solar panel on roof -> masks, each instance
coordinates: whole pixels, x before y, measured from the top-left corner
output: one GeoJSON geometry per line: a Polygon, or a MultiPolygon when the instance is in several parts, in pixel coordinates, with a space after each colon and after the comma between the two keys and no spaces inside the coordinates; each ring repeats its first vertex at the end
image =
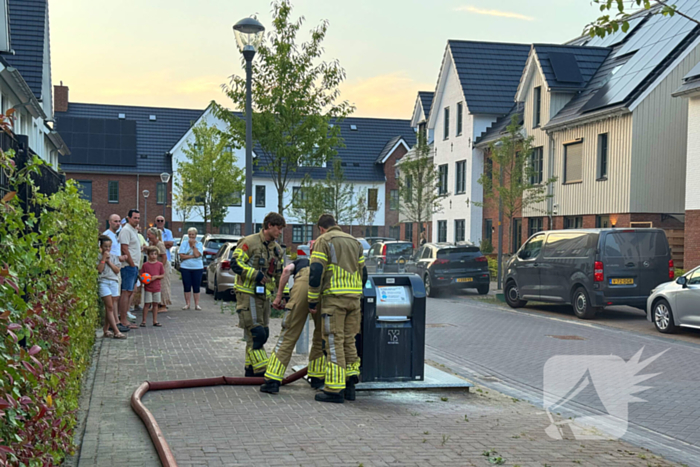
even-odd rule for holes
{"type": "Polygon", "coordinates": [[[633,19],[628,22],[630,28],[625,32],[619,30],[602,38],[596,36],[586,43],[585,46],[608,47],[612,47],[624,41],[625,39],[629,38],[632,33],[647,16],[642,16],[637,18],[633,19]]]}
{"type": "Polygon", "coordinates": [[[567,83],[579,83],[583,81],[583,79],[575,57],[573,54],[569,53],[550,52],[548,56],[554,72],[557,81],[567,83]]]}
{"type": "Polygon", "coordinates": [[[120,166],[136,166],[136,122],[128,120],[115,120],[95,118],[84,118],[60,116],[57,122],[57,127],[72,153],[63,159],[64,164],[82,164],[120,166]]]}

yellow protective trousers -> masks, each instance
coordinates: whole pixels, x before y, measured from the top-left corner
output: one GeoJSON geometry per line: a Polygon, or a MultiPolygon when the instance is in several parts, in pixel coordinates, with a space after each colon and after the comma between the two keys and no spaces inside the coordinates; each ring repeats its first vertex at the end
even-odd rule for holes
{"type": "Polygon", "coordinates": [[[269,299],[241,292],[236,292],[237,302],[236,311],[239,317],[239,327],[243,329],[246,339],[246,366],[252,366],[255,373],[260,373],[265,371],[268,364],[268,357],[264,345],[269,335],[269,323],[271,310],[269,299]]]}
{"type": "Polygon", "coordinates": [[[338,393],[346,387],[346,378],[355,375],[359,375],[360,360],[358,356],[355,338],[360,332],[361,314],[360,295],[323,295],[321,302],[323,338],[326,359],[325,392],[338,393]]]}
{"type": "Polygon", "coordinates": [[[311,350],[309,356],[308,377],[325,378],[325,358],[322,347],[321,315],[317,308],[316,313],[310,313],[307,298],[308,288],[308,268],[306,268],[295,277],[295,281],[290,294],[290,299],[286,307],[286,311],[282,324],[282,331],[275,347],[270,357],[265,378],[278,381],[282,381],[296,344],[306,323],[307,317],[310,314],[314,322],[314,331],[311,350]]]}

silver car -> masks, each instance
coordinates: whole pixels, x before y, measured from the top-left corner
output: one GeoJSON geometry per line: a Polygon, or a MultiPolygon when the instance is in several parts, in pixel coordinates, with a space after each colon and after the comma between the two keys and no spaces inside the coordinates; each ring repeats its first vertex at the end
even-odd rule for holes
{"type": "Polygon", "coordinates": [[[700,265],[674,281],[661,284],[653,290],[647,302],[647,320],[653,321],[658,331],[664,333],[672,333],[677,331],[679,327],[684,327],[700,329],[700,265]]]}

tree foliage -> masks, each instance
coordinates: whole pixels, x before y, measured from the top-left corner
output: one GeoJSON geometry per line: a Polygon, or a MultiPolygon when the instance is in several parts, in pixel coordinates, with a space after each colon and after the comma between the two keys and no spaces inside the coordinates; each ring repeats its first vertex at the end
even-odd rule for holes
{"type": "Polygon", "coordinates": [[[641,9],[648,10],[655,14],[661,14],[665,16],[672,16],[676,14],[682,16],[695,23],[700,24],[698,20],[678,9],[675,3],[664,0],[592,0],[593,3],[598,4],[601,12],[605,13],[596,20],[586,26],[584,33],[593,37],[604,37],[609,34],[613,34],[619,30],[626,33],[629,29],[629,20],[631,16],[641,9]],[[614,15],[610,12],[617,11],[614,15]]]}
{"type": "Polygon", "coordinates": [[[431,214],[442,211],[441,199],[446,196],[438,193],[439,172],[430,155],[430,150],[424,134],[419,133],[417,143],[414,148],[414,154],[408,153],[398,164],[400,174],[398,181],[400,216],[410,222],[418,223],[422,230],[423,224],[431,219],[431,214]]]}
{"type": "Polygon", "coordinates": [[[520,125],[517,116],[513,116],[507,128],[507,133],[496,143],[490,143],[488,157],[492,164],[485,164],[485,168],[478,181],[483,186],[484,202],[474,202],[475,205],[483,207],[490,206],[497,208],[502,200],[504,216],[513,224],[513,220],[517,213],[528,207],[534,208],[553,196],[547,193],[549,186],[556,181],[556,177],[540,181],[538,180],[539,174],[531,162],[533,153],[532,136],[523,139],[520,125]],[[503,183],[500,175],[503,170],[503,183]]]}
{"type": "Polygon", "coordinates": [[[313,225],[318,221],[320,215],[324,213],[325,208],[323,187],[315,181],[308,175],[303,179],[299,188],[294,190],[291,204],[289,210],[291,214],[299,224],[306,226],[313,225]]]}
{"type": "Polygon", "coordinates": [[[352,219],[361,227],[372,227],[375,221],[377,212],[381,209],[381,203],[377,197],[375,206],[371,207],[370,206],[369,188],[363,188],[358,193],[355,199],[354,208],[352,212],[352,219]]]}
{"type": "Polygon", "coordinates": [[[177,189],[176,199],[186,202],[182,207],[178,206],[178,210],[185,209],[189,206],[196,206],[203,218],[206,232],[209,220],[212,225],[217,227],[222,224],[228,210],[243,190],[243,169],[235,165],[237,160],[227,139],[221,136],[217,129],[202,123],[193,128],[194,139],[183,151],[187,160],[178,163],[178,171],[180,178],[176,185],[177,189]]]}
{"type": "Polygon", "coordinates": [[[333,215],[339,225],[349,224],[352,222],[353,212],[354,185],[347,182],[345,178],[340,158],[334,159],[332,169],[328,171],[326,178],[320,185],[323,192],[323,197],[324,211],[333,215]]]}
{"type": "MultiPolygon", "coordinates": [[[[336,149],[342,145],[339,125],[333,125],[349,115],[355,108],[346,101],[339,101],[340,93],[338,86],[345,78],[345,72],[337,60],[330,62],[320,61],[323,51],[322,44],[328,29],[328,22],[324,21],[311,31],[310,40],[299,44],[296,37],[304,21],[303,16],[293,21],[291,3],[287,0],[280,0],[272,3],[273,30],[267,34],[266,40],[259,48],[253,63],[252,101],[253,105],[253,138],[261,150],[256,162],[258,169],[270,173],[278,195],[278,211],[281,215],[288,206],[284,202],[284,194],[298,167],[305,166],[319,167],[336,155],[336,149]]],[[[217,106],[217,115],[229,123],[228,137],[237,141],[245,140],[245,120],[233,115],[223,107],[217,106]]],[[[245,76],[233,76],[230,85],[225,87],[225,91],[237,109],[245,109],[246,91],[245,76]]]]}

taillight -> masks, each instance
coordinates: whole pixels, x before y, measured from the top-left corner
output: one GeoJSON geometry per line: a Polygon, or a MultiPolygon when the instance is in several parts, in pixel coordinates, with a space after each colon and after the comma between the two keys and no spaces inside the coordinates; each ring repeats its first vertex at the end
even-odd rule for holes
{"type": "Polygon", "coordinates": [[[669,279],[674,279],[675,277],[675,271],[674,264],[673,260],[669,260],[669,270],[668,275],[669,273],[669,279]]]}
{"type": "Polygon", "coordinates": [[[594,281],[597,282],[603,282],[604,280],[604,267],[603,262],[597,260],[594,264],[594,281]]]}
{"type": "Polygon", "coordinates": [[[221,262],[221,269],[224,270],[229,270],[231,266],[229,259],[221,262]]]}
{"type": "Polygon", "coordinates": [[[480,257],[478,257],[474,260],[477,262],[488,262],[487,258],[484,256],[480,257]]]}
{"type": "Polygon", "coordinates": [[[382,248],[382,256],[386,256],[387,246],[385,243],[382,248]]]}
{"type": "Polygon", "coordinates": [[[433,265],[438,265],[450,263],[448,259],[436,259],[433,263],[433,265]]]}
{"type": "Polygon", "coordinates": [[[297,255],[300,256],[306,256],[306,254],[304,250],[300,249],[297,250],[297,255]]]}

